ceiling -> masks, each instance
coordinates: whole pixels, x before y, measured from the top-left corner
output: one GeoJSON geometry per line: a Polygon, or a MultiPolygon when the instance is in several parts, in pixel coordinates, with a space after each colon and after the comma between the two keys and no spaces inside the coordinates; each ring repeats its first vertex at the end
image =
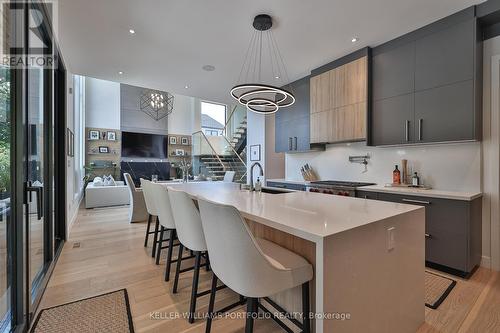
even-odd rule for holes
{"type": "Polygon", "coordinates": [[[177,93],[225,103],[230,102],[229,90],[237,81],[249,42],[253,32],[252,21],[255,15],[263,13],[271,14],[274,21],[273,32],[284,59],[290,81],[308,75],[312,69],[366,46],[375,46],[482,1],[478,0],[250,0],[199,0],[59,0],[58,27],[58,36],[62,53],[68,69],[72,73],[177,93]],[[201,69],[205,65],[215,65],[215,71],[208,72],[201,69]],[[351,43],[353,37],[359,38],[359,42],[351,43]],[[136,33],[132,36],[128,29],[134,29],[136,33]]]}

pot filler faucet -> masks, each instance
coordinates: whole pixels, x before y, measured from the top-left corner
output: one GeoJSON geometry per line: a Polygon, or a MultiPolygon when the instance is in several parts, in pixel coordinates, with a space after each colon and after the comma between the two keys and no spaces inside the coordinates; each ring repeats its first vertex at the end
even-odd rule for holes
{"type": "Polygon", "coordinates": [[[250,190],[253,191],[255,190],[254,185],[253,175],[253,171],[255,166],[258,166],[260,170],[260,175],[261,177],[264,175],[262,166],[261,165],[259,162],[256,162],[251,166],[250,171],[250,190]]]}

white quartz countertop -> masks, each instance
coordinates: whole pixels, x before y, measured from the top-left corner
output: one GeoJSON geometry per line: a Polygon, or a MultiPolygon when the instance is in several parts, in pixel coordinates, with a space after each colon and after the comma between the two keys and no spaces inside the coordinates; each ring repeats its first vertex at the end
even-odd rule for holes
{"type": "Polygon", "coordinates": [[[202,183],[163,184],[167,186],[184,190],[193,197],[203,197],[215,202],[234,206],[239,210],[243,217],[305,239],[317,242],[329,236],[391,217],[424,208],[418,206],[386,202],[300,191],[288,193],[274,194],[247,191],[238,189],[240,184],[215,182],[202,183]]]}
{"type": "Polygon", "coordinates": [[[379,185],[374,185],[370,186],[364,186],[357,189],[361,191],[380,192],[396,194],[401,194],[415,196],[428,197],[448,199],[457,200],[462,200],[469,201],[473,200],[482,196],[482,193],[478,192],[466,192],[446,191],[431,189],[422,189],[407,187],[394,187],[379,185]]]}

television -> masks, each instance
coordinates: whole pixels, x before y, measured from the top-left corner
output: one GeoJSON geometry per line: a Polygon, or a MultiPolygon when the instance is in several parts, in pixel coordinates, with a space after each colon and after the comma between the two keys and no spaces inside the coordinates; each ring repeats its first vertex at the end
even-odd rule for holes
{"type": "Polygon", "coordinates": [[[167,159],[168,156],[167,149],[168,140],[166,135],[159,135],[142,133],[122,132],[122,156],[130,158],[146,158],[167,159]]]}

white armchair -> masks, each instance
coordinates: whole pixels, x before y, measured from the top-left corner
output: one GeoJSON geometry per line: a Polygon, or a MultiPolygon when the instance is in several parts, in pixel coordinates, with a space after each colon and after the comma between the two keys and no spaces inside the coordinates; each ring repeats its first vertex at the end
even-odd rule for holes
{"type": "Polygon", "coordinates": [[[138,222],[142,222],[148,220],[148,213],[146,207],[144,196],[142,190],[136,188],[131,176],[127,173],[124,173],[125,181],[129,189],[130,198],[129,223],[138,222]]]}

